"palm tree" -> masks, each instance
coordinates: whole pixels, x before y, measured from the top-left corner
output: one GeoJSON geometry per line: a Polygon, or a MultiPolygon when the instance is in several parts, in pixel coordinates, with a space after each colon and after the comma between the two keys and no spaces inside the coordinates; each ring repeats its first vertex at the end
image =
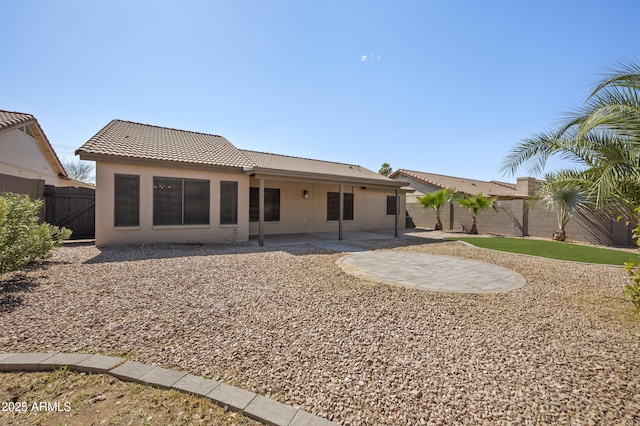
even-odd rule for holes
{"type": "Polygon", "coordinates": [[[424,207],[429,208],[433,208],[436,214],[436,221],[435,230],[442,230],[443,226],[440,217],[440,211],[441,207],[452,200],[454,196],[455,192],[455,188],[450,188],[446,189],[443,189],[433,193],[426,193],[422,196],[417,198],[418,202],[424,207]]]}
{"type": "Polygon", "coordinates": [[[552,239],[559,241],[566,241],[566,236],[565,227],[573,215],[574,215],[583,207],[588,206],[588,200],[579,185],[572,184],[565,180],[556,180],[555,174],[551,173],[545,176],[545,182],[538,191],[537,198],[543,202],[549,210],[556,211],[557,217],[557,228],[553,234],[552,239]]]}
{"type": "Polygon", "coordinates": [[[391,164],[384,162],[386,163],[383,163],[378,173],[384,176],[389,176],[393,171],[393,170],[390,165],[391,164]]]}
{"type": "Polygon", "coordinates": [[[497,199],[493,198],[487,198],[481,193],[474,195],[466,195],[456,200],[459,204],[468,209],[472,217],[472,225],[469,234],[478,234],[477,225],[477,217],[480,211],[485,209],[492,208],[497,212],[497,199]]]}
{"type": "Polygon", "coordinates": [[[581,186],[584,193],[595,201],[596,208],[613,203],[626,212],[633,212],[640,204],[640,65],[630,61],[618,65],[610,74],[597,85],[587,99],[583,108],[570,116],[558,130],[550,132],[537,134],[519,143],[509,154],[502,163],[501,170],[513,174],[523,165],[528,165],[530,174],[536,175],[541,174],[549,158],[555,155],[575,161],[579,164],[578,168],[562,170],[555,174],[555,180],[565,180],[568,184],[581,186]]]}

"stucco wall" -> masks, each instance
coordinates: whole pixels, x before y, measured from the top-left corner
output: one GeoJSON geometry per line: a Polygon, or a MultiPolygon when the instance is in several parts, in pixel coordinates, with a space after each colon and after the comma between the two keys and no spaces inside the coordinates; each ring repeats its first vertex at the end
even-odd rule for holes
{"type": "MultiPolygon", "coordinates": [[[[329,232],[338,230],[338,221],[327,221],[327,192],[339,192],[339,185],[308,182],[265,180],[265,188],[280,188],[280,222],[265,222],[265,234],[297,233],[312,232],[329,232]],[[309,198],[303,198],[303,190],[309,191],[309,198]]],[[[355,231],[385,229],[394,229],[395,216],[386,214],[386,205],[387,195],[395,195],[395,190],[384,190],[345,185],[344,193],[354,193],[354,221],[343,221],[344,231],[355,231]]],[[[399,223],[401,228],[405,228],[405,196],[401,192],[399,223]]],[[[249,226],[251,236],[259,233],[258,222],[251,222],[249,226]]],[[[259,180],[251,178],[250,187],[259,187],[259,180]]]]}
{"type": "Polygon", "coordinates": [[[208,242],[225,240],[232,241],[248,241],[249,189],[249,176],[241,173],[212,171],[203,169],[192,169],[143,165],[139,164],[98,162],[96,166],[96,246],[137,243],[174,242],[208,242]],[[198,179],[210,180],[210,225],[153,226],[153,176],[198,179]],[[114,184],[115,174],[140,175],[140,227],[114,227],[114,184]],[[220,225],[220,181],[238,181],[238,225],[220,225]]]}
{"type": "Polygon", "coordinates": [[[44,180],[47,185],[60,185],[57,173],[53,170],[51,165],[41,150],[36,140],[25,133],[17,129],[13,129],[8,131],[0,133],[0,173],[30,179],[39,179],[44,180]]]}

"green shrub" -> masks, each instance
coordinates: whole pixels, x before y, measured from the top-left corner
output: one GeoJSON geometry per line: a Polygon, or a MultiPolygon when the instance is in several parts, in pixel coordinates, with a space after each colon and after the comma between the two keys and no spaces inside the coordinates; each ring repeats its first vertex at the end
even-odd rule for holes
{"type": "Polygon", "coordinates": [[[635,307],[637,316],[640,316],[640,264],[633,262],[628,262],[624,264],[626,269],[632,277],[632,284],[628,284],[625,286],[624,293],[630,300],[635,307]]]}
{"type": "Polygon", "coordinates": [[[46,223],[38,224],[38,218],[39,212],[43,204],[42,200],[31,201],[27,195],[4,193],[0,195],[0,275],[17,270],[32,262],[49,257],[53,248],[61,245],[64,240],[70,238],[71,230],[50,225],[46,223]]]}
{"type": "MultiPolygon", "coordinates": [[[[640,318],[640,263],[636,262],[628,262],[624,264],[626,269],[632,278],[632,284],[628,284],[625,286],[624,293],[630,299],[636,310],[636,315],[640,318]]],[[[633,235],[640,249],[640,225],[633,230],[633,235]]],[[[640,208],[636,208],[636,217],[640,217],[640,208]]]]}

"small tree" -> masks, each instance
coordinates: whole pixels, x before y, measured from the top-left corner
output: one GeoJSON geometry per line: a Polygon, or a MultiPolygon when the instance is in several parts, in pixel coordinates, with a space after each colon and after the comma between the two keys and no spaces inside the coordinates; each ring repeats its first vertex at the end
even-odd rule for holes
{"type": "Polygon", "coordinates": [[[70,178],[83,182],[88,183],[92,183],[93,177],[94,167],[92,163],[85,161],[80,160],[76,161],[63,161],[63,165],[68,174],[70,178]]]}
{"type": "Polygon", "coordinates": [[[566,236],[565,227],[572,216],[576,214],[580,209],[588,204],[588,198],[578,185],[569,181],[556,179],[554,174],[547,174],[545,182],[538,191],[538,197],[545,205],[550,210],[556,212],[557,216],[557,228],[554,232],[552,238],[558,241],[566,241],[566,236]]]}
{"type": "Polygon", "coordinates": [[[424,207],[429,208],[433,208],[436,214],[436,221],[435,230],[442,230],[443,227],[440,216],[440,211],[441,207],[452,200],[454,196],[455,192],[455,188],[449,188],[437,191],[433,193],[426,193],[422,196],[417,198],[418,202],[424,207]]]}
{"type": "Polygon", "coordinates": [[[480,211],[485,209],[492,208],[497,212],[497,199],[493,198],[487,198],[481,193],[474,195],[466,195],[456,200],[462,206],[467,208],[471,214],[472,218],[472,225],[469,234],[478,234],[477,225],[477,217],[480,211]]]}
{"type": "Polygon", "coordinates": [[[385,162],[386,163],[383,163],[378,173],[384,176],[389,176],[393,171],[392,166],[391,168],[390,164],[385,162]]]}
{"type": "Polygon", "coordinates": [[[0,275],[17,270],[32,262],[49,257],[51,249],[61,245],[64,240],[70,237],[71,231],[65,228],[60,228],[44,223],[39,225],[38,216],[43,204],[42,200],[31,201],[27,195],[4,193],[0,195],[0,275]]]}

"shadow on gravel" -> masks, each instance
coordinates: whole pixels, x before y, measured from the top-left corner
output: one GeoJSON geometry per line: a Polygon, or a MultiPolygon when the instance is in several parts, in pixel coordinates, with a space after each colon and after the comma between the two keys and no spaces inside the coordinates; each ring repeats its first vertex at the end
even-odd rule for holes
{"type": "Polygon", "coordinates": [[[23,298],[22,293],[33,291],[38,284],[32,279],[21,273],[14,273],[0,281],[0,313],[5,313],[10,312],[19,306],[23,303],[23,298]]]}
{"type": "Polygon", "coordinates": [[[254,251],[255,247],[248,243],[162,243],[109,246],[99,248],[100,254],[84,262],[86,264],[94,264],[155,259],[163,259],[178,258],[194,256],[205,256],[241,253],[254,251]]]}
{"type": "Polygon", "coordinates": [[[279,244],[270,243],[267,235],[265,246],[261,247],[255,242],[191,243],[162,243],[101,247],[98,255],[86,261],[85,264],[94,264],[159,259],[166,259],[196,256],[216,256],[278,252],[285,252],[295,256],[301,256],[323,254],[334,254],[342,251],[350,252],[349,248],[355,248],[361,250],[382,250],[409,246],[440,243],[448,242],[438,238],[429,238],[429,230],[412,230],[412,235],[403,236],[399,238],[390,238],[336,241],[325,241],[311,239],[279,244]]]}
{"type": "Polygon", "coordinates": [[[91,246],[95,245],[95,240],[93,239],[85,239],[81,240],[67,240],[62,243],[66,247],[80,247],[91,246]]]}

